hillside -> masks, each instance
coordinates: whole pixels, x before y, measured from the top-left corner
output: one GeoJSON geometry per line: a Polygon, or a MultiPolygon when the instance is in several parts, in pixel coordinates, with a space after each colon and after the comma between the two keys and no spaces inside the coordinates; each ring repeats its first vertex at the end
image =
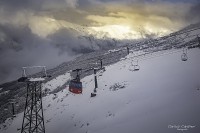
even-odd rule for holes
{"type": "MultiPolygon", "coordinates": [[[[130,71],[130,66],[136,60],[131,58],[132,54],[127,57],[127,60],[123,60],[113,65],[106,67],[106,71],[102,73],[102,76],[98,76],[99,87],[95,98],[90,98],[90,94],[93,90],[94,86],[93,74],[82,79],[84,89],[82,95],[74,95],[67,90],[68,86],[63,90],[57,93],[49,95],[43,98],[46,130],[49,133],[56,133],[54,132],[65,133],[67,132],[72,133],[94,133],[124,132],[129,133],[136,132],[145,133],[147,132],[152,133],[156,132],[169,133],[177,132],[177,128],[170,128],[170,125],[184,125],[189,126],[186,132],[198,133],[200,129],[200,123],[198,117],[200,109],[199,103],[200,97],[200,91],[198,90],[200,86],[200,60],[199,62],[200,54],[199,49],[195,49],[188,52],[189,60],[183,63],[180,59],[180,53],[173,53],[146,60],[144,57],[139,58],[140,71],[136,72],[130,71]]],[[[5,128],[1,128],[1,133],[6,133],[17,132],[17,129],[21,127],[23,113],[19,113],[14,120],[7,120],[5,124],[9,125],[5,128]]],[[[71,77],[64,75],[59,79],[48,83],[54,85],[62,80],[66,80],[71,77]]],[[[152,57],[156,57],[153,54],[152,57]]]]}
{"type": "MultiPolygon", "coordinates": [[[[148,132],[152,133],[159,132],[166,133],[170,132],[175,133],[179,130],[187,130],[186,132],[198,133],[200,129],[200,124],[198,120],[198,114],[200,107],[198,104],[199,98],[200,78],[199,74],[200,63],[199,41],[197,37],[200,32],[197,26],[197,30],[183,33],[175,33],[171,35],[153,40],[149,39],[136,43],[129,44],[130,52],[128,56],[125,47],[119,47],[112,50],[95,52],[83,55],[70,62],[66,62],[53,69],[47,71],[52,77],[44,83],[43,90],[48,89],[48,95],[44,95],[43,99],[46,131],[49,133],[53,133],[57,132],[62,133],[68,132],[73,133],[85,132],[90,133],[127,132],[125,133],[139,132],[144,133],[148,132]],[[90,94],[94,88],[94,77],[91,72],[84,72],[81,77],[83,84],[83,94],[79,95],[74,95],[68,91],[68,81],[72,78],[69,71],[76,68],[88,69],[94,67],[101,57],[106,70],[98,75],[98,83],[97,96],[91,99],[90,94]],[[187,55],[189,59],[185,62],[181,61],[182,50],[188,48],[187,55]],[[136,72],[131,70],[138,59],[140,70],[136,72]],[[184,125],[188,127],[181,128],[177,126],[184,125]]],[[[16,98],[19,105],[17,117],[13,119],[9,118],[0,125],[0,129],[2,133],[20,132],[23,115],[22,111],[24,106],[25,90],[24,85],[13,82],[0,86],[1,102],[6,98],[16,98]]],[[[2,120],[10,116],[8,111],[3,109],[9,104],[7,102],[2,104],[1,109],[1,114],[2,120]]]]}

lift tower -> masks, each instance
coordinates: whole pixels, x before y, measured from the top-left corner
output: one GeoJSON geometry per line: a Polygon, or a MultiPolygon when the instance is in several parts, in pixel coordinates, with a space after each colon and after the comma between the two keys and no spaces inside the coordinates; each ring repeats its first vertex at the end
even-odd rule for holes
{"type": "Polygon", "coordinates": [[[46,67],[44,66],[35,66],[31,67],[23,67],[23,76],[17,81],[21,82],[25,82],[27,86],[27,92],[25,108],[23,120],[22,124],[21,133],[45,133],[44,117],[43,113],[42,100],[42,83],[45,79],[47,76],[46,71],[46,67]],[[45,75],[44,76],[38,75],[42,76],[38,78],[34,77],[35,78],[26,76],[26,71],[27,69],[31,69],[34,68],[42,68],[45,75]]]}

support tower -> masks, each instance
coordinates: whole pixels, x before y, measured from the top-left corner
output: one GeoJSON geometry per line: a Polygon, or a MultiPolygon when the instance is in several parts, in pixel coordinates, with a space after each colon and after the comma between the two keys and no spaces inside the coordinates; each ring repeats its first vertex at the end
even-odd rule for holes
{"type": "Polygon", "coordinates": [[[23,120],[22,124],[21,133],[45,133],[44,117],[43,113],[42,98],[42,83],[47,77],[46,71],[46,67],[44,66],[35,66],[31,67],[23,67],[23,74],[21,78],[17,80],[20,82],[24,82],[26,83],[27,93],[25,107],[23,120]],[[41,74],[42,73],[36,74],[40,76],[32,77],[31,75],[27,75],[26,72],[27,69],[36,69],[40,68],[44,71],[44,75],[42,77],[41,74]]]}

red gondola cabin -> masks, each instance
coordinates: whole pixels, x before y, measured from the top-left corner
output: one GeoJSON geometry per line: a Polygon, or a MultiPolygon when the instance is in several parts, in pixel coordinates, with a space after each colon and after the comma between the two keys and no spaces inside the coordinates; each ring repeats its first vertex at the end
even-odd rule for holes
{"type": "Polygon", "coordinates": [[[71,80],[69,84],[69,91],[73,93],[78,94],[82,93],[82,82],[75,80],[71,80]]]}

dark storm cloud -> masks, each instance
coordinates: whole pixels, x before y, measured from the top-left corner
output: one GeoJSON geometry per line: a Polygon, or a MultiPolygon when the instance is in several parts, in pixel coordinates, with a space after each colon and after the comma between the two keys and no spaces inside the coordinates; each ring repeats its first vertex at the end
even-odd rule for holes
{"type": "Polygon", "coordinates": [[[62,29],[55,33],[46,37],[49,39],[42,38],[32,33],[28,26],[16,26],[5,24],[7,25],[0,25],[0,79],[0,83],[7,81],[13,80],[21,76],[21,67],[25,66],[40,65],[44,65],[50,68],[54,67],[57,65],[70,59],[75,55],[82,53],[91,52],[87,45],[86,46],[87,41],[78,39],[73,35],[73,33],[67,30],[62,30],[62,29]]]}
{"type": "Polygon", "coordinates": [[[5,8],[8,9],[13,10],[11,9],[15,10],[20,9],[18,10],[23,9],[21,10],[26,9],[31,9],[35,10],[42,9],[44,7],[57,7],[55,6],[60,5],[60,7],[72,4],[77,3],[77,0],[1,0],[0,2],[0,6],[5,8]]]}
{"type": "Polygon", "coordinates": [[[18,73],[16,73],[18,69],[19,69],[24,65],[34,64],[36,62],[36,58],[33,56],[37,56],[37,48],[37,44],[42,43],[42,40],[36,36],[31,33],[29,28],[25,26],[26,27],[16,27],[12,25],[1,25],[0,28],[0,32],[5,35],[2,38],[1,36],[0,49],[0,61],[1,59],[0,66],[0,78],[1,82],[16,78],[18,73]],[[36,53],[33,54],[32,52],[36,52],[36,53]]]}
{"type": "Polygon", "coordinates": [[[41,8],[44,2],[40,0],[0,0],[0,8],[2,8],[2,9],[15,13],[12,11],[25,10],[23,9],[33,10],[37,10],[41,8]]]}
{"type": "MultiPolygon", "coordinates": [[[[62,27],[56,30],[50,26],[57,26],[60,20],[74,24],[94,26],[97,24],[101,25],[104,24],[113,24],[113,20],[120,24],[122,19],[126,23],[134,25],[142,24],[148,22],[152,22],[157,26],[165,26],[178,21],[175,20],[182,21],[183,16],[182,11],[187,10],[184,7],[180,8],[173,6],[170,8],[159,0],[160,4],[145,4],[145,0],[123,0],[125,1],[117,0],[0,0],[0,83],[20,77],[21,67],[23,66],[38,65],[45,65],[49,67],[53,67],[61,63],[70,59],[75,55],[92,51],[90,43],[83,38],[77,36],[78,33],[69,29],[65,29],[62,27]],[[51,18],[55,19],[55,22],[50,23],[46,21],[46,18],[51,18]],[[45,37],[38,34],[45,31],[45,37]],[[41,24],[47,26],[38,28],[37,26],[41,24]],[[107,18],[108,22],[104,22],[107,18]]],[[[190,21],[190,16],[194,20],[199,20],[199,5],[196,5],[191,8],[188,19],[185,21],[190,21]]]]}
{"type": "MultiPolygon", "coordinates": [[[[45,1],[37,0],[14,0],[10,1],[6,0],[1,0],[0,3],[0,83],[1,83],[15,79],[21,76],[21,67],[25,66],[38,65],[45,65],[49,68],[55,67],[57,65],[72,58],[75,55],[89,51],[89,49],[82,45],[84,41],[80,41],[70,32],[65,31],[65,32],[61,30],[51,35],[47,38],[43,38],[33,33],[33,32],[30,26],[30,22],[32,17],[32,13],[36,15],[43,15],[43,12],[49,10],[47,15],[51,16],[55,15],[53,13],[59,10],[62,10],[60,5],[64,6],[69,5],[70,12],[76,12],[72,9],[74,5],[75,6],[77,1],[66,0],[43,0],[45,1]]],[[[62,17],[59,18],[60,12],[59,12],[57,18],[62,19],[62,17]]],[[[71,18],[72,23],[75,19],[71,18]]],[[[74,15],[69,15],[70,17],[74,15]]]]}
{"type": "Polygon", "coordinates": [[[90,46],[90,45],[87,40],[86,40],[82,38],[78,37],[75,35],[73,35],[77,33],[71,33],[73,32],[66,29],[62,29],[58,31],[53,34],[52,34],[47,37],[50,38],[52,41],[52,45],[55,46],[55,47],[60,49],[60,53],[62,53],[66,52],[70,54],[71,55],[76,55],[76,54],[92,52],[93,51],[90,46]]]}
{"type": "Polygon", "coordinates": [[[192,21],[199,21],[200,23],[200,14],[199,16],[200,12],[200,2],[195,4],[190,8],[190,9],[187,15],[186,19],[192,21]]]}
{"type": "MultiPolygon", "coordinates": [[[[190,19],[184,20],[184,13],[188,11],[188,7],[184,5],[186,1],[177,0],[179,1],[162,0],[123,0],[125,1],[117,0],[41,0],[15,0],[11,1],[5,0],[1,0],[0,7],[7,12],[7,17],[9,12],[11,16],[16,13],[12,11],[15,10],[19,11],[22,10],[28,11],[36,15],[50,16],[58,20],[62,20],[81,25],[91,24],[90,25],[94,24],[94,22],[85,18],[90,15],[96,15],[107,16],[111,13],[124,12],[132,7],[132,11],[133,11],[141,16],[147,17],[152,16],[164,17],[168,18],[172,21],[187,21],[183,24],[190,23],[190,19]]],[[[193,1],[190,3],[194,4],[193,1]]],[[[1,16],[1,10],[0,13],[1,16]]]]}
{"type": "Polygon", "coordinates": [[[86,25],[90,23],[90,21],[88,21],[85,17],[90,14],[88,12],[78,11],[75,9],[71,8],[67,8],[67,9],[60,10],[56,10],[50,11],[45,13],[45,15],[49,16],[53,16],[53,18],[55,18],[57,20],[62,20],[73,23],[81,25],[86,25]]]}

